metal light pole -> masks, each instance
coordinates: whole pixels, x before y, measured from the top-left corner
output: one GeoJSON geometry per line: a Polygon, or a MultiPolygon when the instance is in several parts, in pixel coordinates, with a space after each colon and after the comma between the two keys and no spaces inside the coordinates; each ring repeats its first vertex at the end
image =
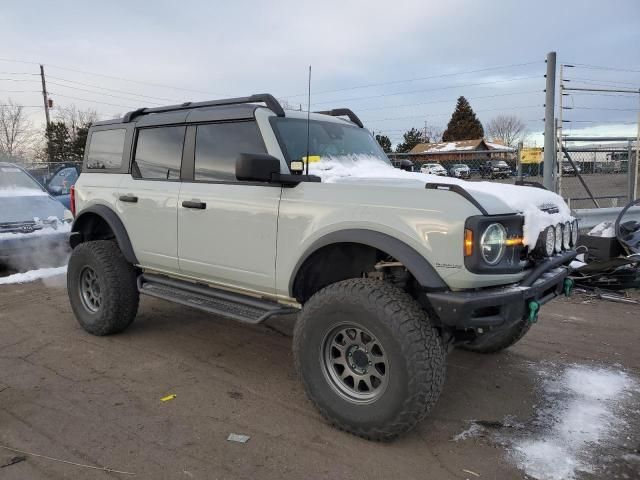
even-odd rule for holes
{"type": "Polygon", "coordinates": [[[556,52],[548,52],[546,61],[547,67],[546,73],[545,106],[544,159],[543,186],[549,190],[554,190],[554,177],[556,153],[556,137],[554,125],[555,99],[556,52]]]}

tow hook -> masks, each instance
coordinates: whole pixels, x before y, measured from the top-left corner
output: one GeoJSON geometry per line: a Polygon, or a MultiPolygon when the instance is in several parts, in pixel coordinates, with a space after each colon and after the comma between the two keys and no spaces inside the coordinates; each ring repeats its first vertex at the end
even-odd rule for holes
{"type": "Polygon", "coordinates": [[[531,324],[536,323],[538,319],[538,313],[540,308],[540,304],[533,300],[531,301],[530,301],[528,305],[529,309],[529,315],[528,319],[531,324]]]}
{"type": "Polygon", "coordinates": [[[565,296],[567,297],[571,296],[574,285],[574,280],[570,278],[565,278],[563,288],[565,296]]]}

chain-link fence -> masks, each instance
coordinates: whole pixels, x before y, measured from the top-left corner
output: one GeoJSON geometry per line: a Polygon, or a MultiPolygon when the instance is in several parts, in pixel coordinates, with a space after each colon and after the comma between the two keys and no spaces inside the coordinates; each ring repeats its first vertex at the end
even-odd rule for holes
{"type": "Polygon", "coordinates": [[[622,207],[632,200],[637,191],[636,158],[638,146],[636,142],[630,139],[626,141],[616,142],[604,142],[596,138],[585,138],[578,142],[569,140],[563,145],[562,154],[558,153],[558,191],[573,209],[607,207],[622,207]]]}
{"type": "Polygon", "coordinates": [[[78,174],[79,174],[82,162],[37,162],[13,161],[29,172],[38,182],[44,186],[57,174],[61,172],[63,173],[71,179],[72,178],[71,171],[65,169],[75,169],[78,174]]]}

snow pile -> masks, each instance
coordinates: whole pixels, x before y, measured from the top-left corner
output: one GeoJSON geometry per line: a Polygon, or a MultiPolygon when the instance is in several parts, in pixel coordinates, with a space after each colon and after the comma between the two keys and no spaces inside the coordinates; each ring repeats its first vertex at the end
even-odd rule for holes
{"type": "Polygon", "coordinates": [[[309,173],[321,177],[322,181],[328,183],[336,183],[355,178],[380,179],[402,179],[413,182],[413,186],[424,188],[425,183],[430,182],[460,185],[471,194],[475,192],[496,197],[507,204],[515,212],[520,213],[525,217],[524,228],[524,244],[533,248],[537,241],[539,234],[548,226],[573,220],[570,210],[564,201],[559,195],[543,189],[488,182],[471,182],[459,179],[397,169],[377,157],[365,155],[346,155],[337,157],[328,156],[322,157],[320,161],[309,164],[309,173]],[[543,204],[550,204],[558,208],[558,213],[550,214],[539,209],[543,204]]]}
{"type": "Polygon", "coordinates": [[[67,266],[60,266],[62,267],[44,268],[15,274],[4,277],[0,277],[0,285],[32,282],[39,279],[45,279],[56,276],[66,274],[67,266]]]}
{"type": "Polygon", "coordinates": [[[616,237],[615,229],[615,225],[613,221],[605,221],[593,227],[593,228],[589,233],[590,236],[593,236],[611,238],[616,237]]]}
{"type": "Polygon", "coordinates": [[[535,424],[542,426],[542,432],[533,438],[529,437],[518,440],[514,443],[513,456],[518,466],[529,476],[542,480],[574,479],[577,472],[593,472],[594,468],[591,462],[594,448],[608,443],[625,424],[621,417],[620,406],[637,388],[637,383],[624,372],[598,368],[594,369],[580,366],[574,366],[567,369],[559,376],[546,379],[544,383],[546,401],[549,406],[539,412],[535,424]]]}

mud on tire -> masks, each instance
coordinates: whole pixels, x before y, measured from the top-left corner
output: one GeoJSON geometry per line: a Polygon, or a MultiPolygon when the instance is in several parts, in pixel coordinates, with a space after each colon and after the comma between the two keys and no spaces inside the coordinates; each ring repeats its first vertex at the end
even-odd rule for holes
{"type": "Polygon", "coordinates": [[[445,375],[445,352],[438,332],[433,328],[425,311],[407,293],[396,287],[378,280],[366,279],[350,279],[333,284],[319,291],[305,304],[294,329],[293,349],[296,366],[308,396],[326,419],[338,428],[370,440],[389,440],[412,429],[432,408],[441,393],[445,375]]]}
{"type": "Polygon", "coordinates": [[[136,272],[133,266],[127,262],[115,242],[104,240],[84,242],[74,249],[69,260],[67,278],[67,289],[72,309],[80,325],[89,333],[100,336],[114,334],[122,331],[132,323],[137,313],[139,297],[136,281],[136,272]]]}

